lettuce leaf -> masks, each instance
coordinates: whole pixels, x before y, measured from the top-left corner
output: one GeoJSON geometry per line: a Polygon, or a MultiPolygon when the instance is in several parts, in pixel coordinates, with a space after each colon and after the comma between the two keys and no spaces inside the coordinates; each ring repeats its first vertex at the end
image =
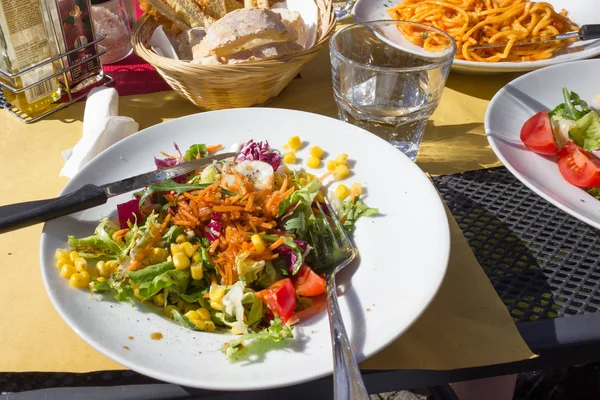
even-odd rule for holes
{"type": "Polygon", "coordinates": [[[85,253],[89,255],[95,254],[112,258],[121,258],[124,256],[122,248],[112,238],[113,233],[120,229],[117,225],[105,217],[99,223],[95,230],[94,234],[83,238],[77,238],[73,236],[68,236],[68,245],[76,251],[85,253]]]}
{"type": "Polygon", "coordinates": [[[588,151],[593,151],[600,148],[600,114],[596,112],[592,111],[576,121],[573,126],[569,129],[569,133],[573,139],[574,142],[588,151]]]}
{"type": "Polygon", "coordinates": [[[204,144],[194,144],[185,152],[184,157],[183,156],[184,161],[190,161],[196,159],[199,154],[200,158],[208,156],[208,150],[206,145],[204,144]]]}
{"type": "Polygon", "coordinates": [[[140,294],[143,298],[147,299],[157,294],[164,289],[168,288],[170,292],[175,292],[179,294],[185,291],[189,284],[190,274],[189,270],[176,270],[170,260],[159,264],[153,265],[137,271],[129,272],[128,276],[137,286],[140,294]]]}
{"type": "Polygon", "coordinates": [[[129,283],[119,280],[114,277],[109,278],[101,282],[96,279],[95,278],[90,285],[92,293],[96,292],[103,293],[112,293],[118,301],[129,301],[133,306],[134,302],[134,292],[133,287],[129,283]]]}
{"type": "Polygon", "coordinates": [[[593,187],[595,188],[588,189],[588,193],[597,199],[600,200],[600,187],[593,187]]]}
{"type": "Polygon", "coordinates": [[[274,342],[278,342],[287,338],[293,338],[292,327],[282,323],[278,316],[274,316],[276,317],[270,322],[270,326],[260,331],[245,334],[234,340],[224,344],[222,349],[229,358],[242,349],[246,341],[265,341],[269,340],[274,342]]]}
{"type": "Polygon", "coordinates": [[[245,311],[247,319],[247,325],[251,326],[261,321],[265,313],[265,309],[261,300],[257,298],[253,292],[248,292],[243,295],[242,304],[247,305],[251,305],[250,310],[246,309],[245,311]]]}
{"type": "Polygon", "coordinates": [[[343,226],[349,233],[353,232],[357,220],[362,217],[371,216],[380,213],[378,209],[369,207],[361,200],[357,196],[352,199],[345,200],[341,205],[341,208],[338,213],[338,218],[342,221],[343,226]]]}

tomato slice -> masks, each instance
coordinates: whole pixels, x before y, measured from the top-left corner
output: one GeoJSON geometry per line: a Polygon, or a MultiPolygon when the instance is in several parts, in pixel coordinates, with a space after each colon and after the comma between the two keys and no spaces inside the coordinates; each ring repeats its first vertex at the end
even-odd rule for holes
{"type": "Polygon", "coordinates": [[[326,300],[326,294],[321,294],[321,295],[311,298],[312,304],[307,308],[300,311],[295,312],[291,318],[288,322],[288,324],[293,325],[298,323],[307,321],[311,319],[320,314],[325,309],[327,305],[326,300]]]}
{"type": "Polygon", "coordinates": [[[526,121],[521,130],[520,135],[521,140],[527,148],[539,154],[551,156],[558,154],[558,148],[551,125],[550,118],[547,111],[541,111],[526,121]]]}
{"type": "Polygon", "coordinates": [[[293,314],[296,306],[296,295],[292,281],[288,277],[275,283],[269,287],[255,294],[268,308],[272,313],[279,316],[283,323],[287,322],[293,314]]]}
{"type": "Polygon", "coordinates": [[[590,153],[580,147],[571,141],[570,141],[560,150],[558,162],[559,170],[565,180],[578,187],[589,188],[600,186],[600,160],[590,153]]]}
{"type": "Polygon", "coordinates": [[[314,272],[310,267],[303,265],[299,270],[293,280],[294,285],[297,295],[308,297],[312,297],[320,295],[324,293],[326,288],[326,282],[324,278],[314,272]]]}

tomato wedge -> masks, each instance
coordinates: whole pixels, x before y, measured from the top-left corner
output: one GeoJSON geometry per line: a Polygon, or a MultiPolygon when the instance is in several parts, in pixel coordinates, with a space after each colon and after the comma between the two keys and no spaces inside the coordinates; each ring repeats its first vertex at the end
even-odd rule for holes
{"type": "Polygon", "coordinates": [[[539,154],[551,156],[557,155],[559,149],[556,142],[551,125],[550,118],[547,111],[541,111],[526,121],[521,130],[520,135],[521,140],[527,148],[539,154]]]}
{"type": "Polygon", "coordinates": [[[310,267],[303,265],[299,270],[293,280],[294,285],[297,295],[308,297],[313,297],[324,293],[326,288],[326,282],[324,278],[314,272],[310,267]]]}
{"type": "Polygon", "coordinates": [[[570,140],[560,151],[558,162],[559,170],[565,180],[576,186],[584,188],[590,188],[600,186],[600,160],[590,153],[583,149],[570,140]]]}
{"type": "Polygon", "coordinates": [[[255,294],[268,308],[272,313],[278,315],[283,323],[287,322],[293,314],[296,306],[296,295],[292,281],[288,277],[275,283],[269,287],[255,294]]]}

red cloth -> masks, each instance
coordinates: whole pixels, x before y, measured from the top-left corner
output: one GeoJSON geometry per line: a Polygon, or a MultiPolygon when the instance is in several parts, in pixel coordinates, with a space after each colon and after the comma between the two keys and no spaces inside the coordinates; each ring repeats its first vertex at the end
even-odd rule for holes
{"type": "Polygon", "coordinates": [[[114,79],[113,87],[115,87],[120,96],[124,96],[149,93],[169,90],[171,89],[168,85],[156,71],[152,66],[136,55],[132,53],[131,55],[117,63],[103,66],[103,70],[114,79]]]}

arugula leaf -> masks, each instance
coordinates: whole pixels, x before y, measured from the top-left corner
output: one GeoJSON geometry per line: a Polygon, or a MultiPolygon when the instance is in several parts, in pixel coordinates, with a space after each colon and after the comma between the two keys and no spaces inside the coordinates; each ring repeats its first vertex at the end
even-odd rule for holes
{"type": "Polygon", "coordinates": [[[114,276],[101,282],[96,279],[93,280],[90,286],[92,292],[98,292],[102,293],[107,292],[111,292],[118,301],[129,301],[133,306],[134,302],[134,291],[132,286],[128,283],[117,279],[114,276]]]}
{"type": "Polygon", "coordinates": [[[143,193],[140,198],[140,206],[155,192],[169,192],[173,191],[179,194],[189,191],[199,189],[204,189],[211,184],[196,184],[178,183],[171,179],[167,179],[167,180],[157,183],[149,185],[143,193]]]}
{"type": "Polygon", "coordinates": [[[243,348],[245,342],[250,340],[255,341],[270,340],[274,342],[278,342],[287,338],[293,338],[292,327],[282,323],[279,317],[277,316],[271,321],[269,327],[260,331],[242,335],[238,338],[223,345],[223,350],[229,358],[243,348]]]}
{"type": "Polygon", "coordinates": [[[200,155],[200,158],[208,156],[208,150],[206,145],[204,144],[194,144],[185,152],[184,157],[184,161],[190,161],[197,158],[197,155],[200,155]]]}
{"type": "MultiPolygon", "coordinates": [[[[204,189],[211,185],[210,183],[191,184],[189,183],[178,183],[171,179],[166,180],[155,184],[150,184],[140,197],[140,206],[155,192],[174,192],[179,195],[179,194],[190,191],[200,189],[204,189]]],[[[227,190],[221,187],[221,192],[225,195],[231,196],[237,194],[227,190]]]]}
{"type": "Polygon", "coordinates": [[[568,88],[563,88],[562,91],[564,99],[564,103],[562,103],[549,112],[549,116],[553,119],[559,118],[563,118],[571,120],[577,120],[581,118],[586,114],[590,112],[587,102],[581,99],[579,95],[574,92],[569,92],[568,88]]]}
{"type": "Polygon", "coordinates": [[[348,199],[342,203],[340,212],[338,214],[340,221],[343,221],[343,226],[350,234],[354,230],[356,221],[362,217],[371,216],[376,214],[380,211],[376,208],[372,208],[368,207],[365,203],[356,196],[352,199],[348,199]]]}

